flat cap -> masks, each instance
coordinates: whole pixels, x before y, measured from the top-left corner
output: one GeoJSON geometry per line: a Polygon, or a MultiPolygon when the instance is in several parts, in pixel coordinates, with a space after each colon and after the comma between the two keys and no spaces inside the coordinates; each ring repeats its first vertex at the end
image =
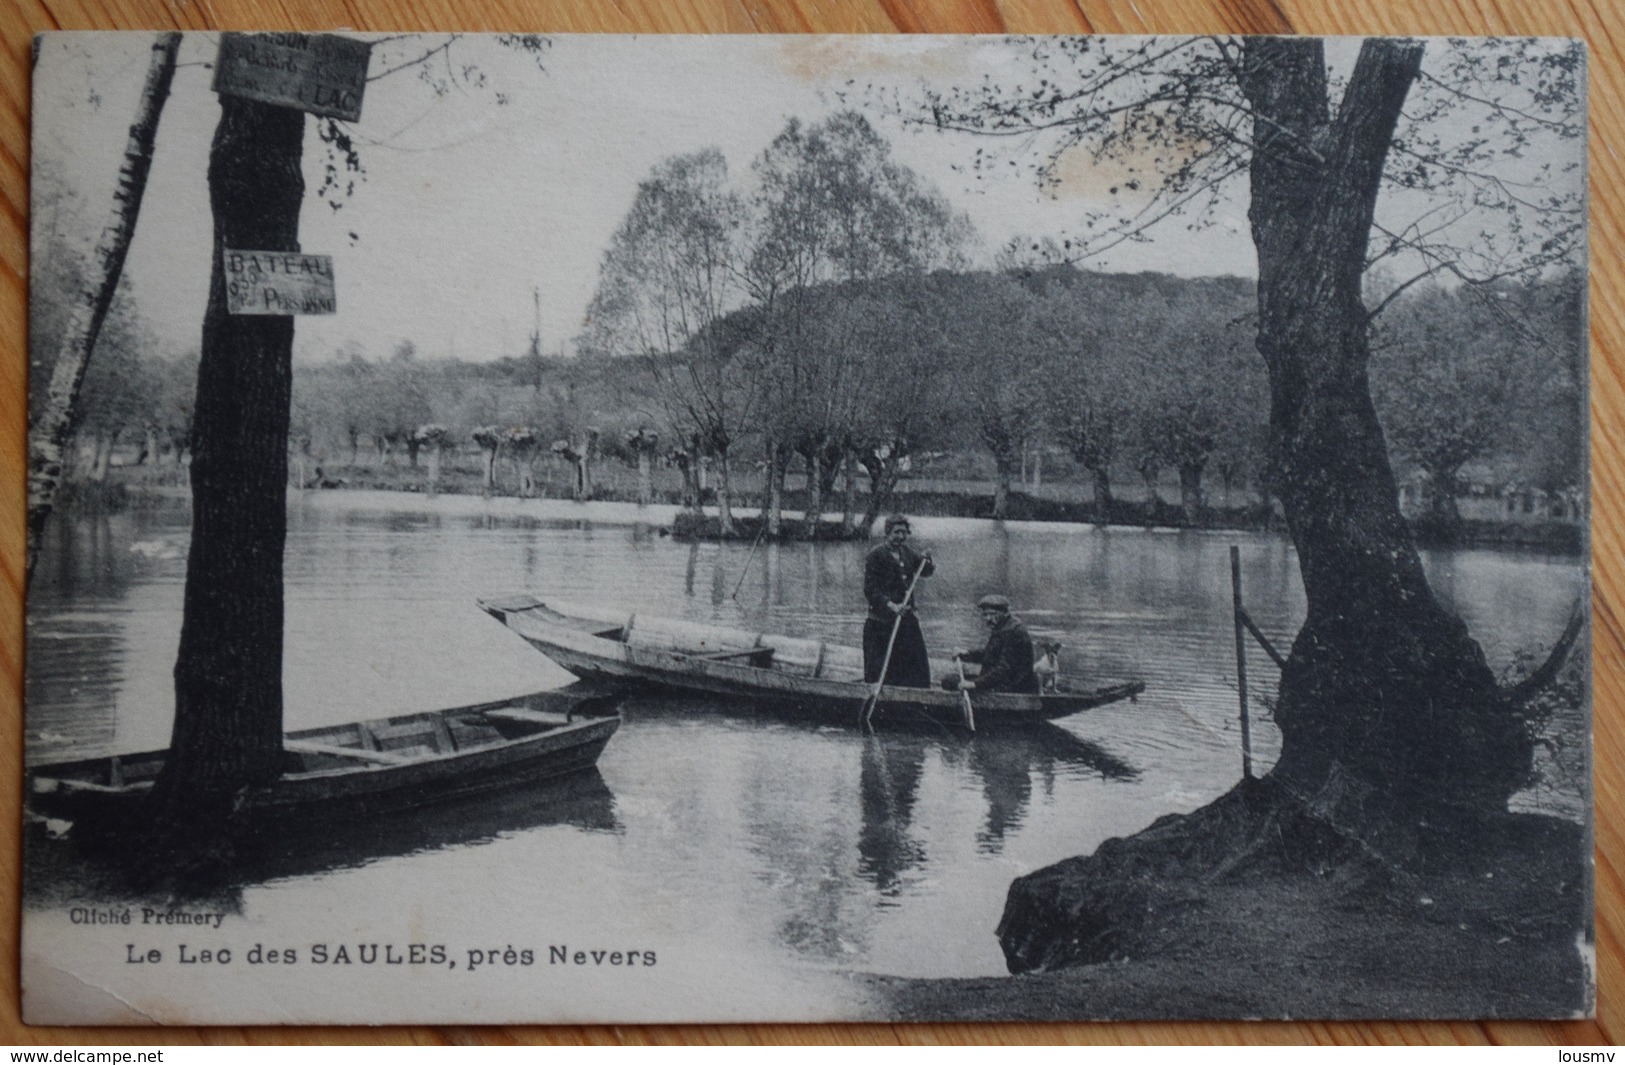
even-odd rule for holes
{"type": "Polygon", "coordinates": [[[1010,607],[1009,599],[1001,595],[991,594],[982,597],[977,604],[978,610],[995,610],[1008,613],[1010,607]]]}
{"type": "Polygon", "coordinates": [[[886,519],[884,526],[884,530],[888,533],[893,529],[897,527],[912,528],[907,517],[901,514],[894,514],[886,519]]]}

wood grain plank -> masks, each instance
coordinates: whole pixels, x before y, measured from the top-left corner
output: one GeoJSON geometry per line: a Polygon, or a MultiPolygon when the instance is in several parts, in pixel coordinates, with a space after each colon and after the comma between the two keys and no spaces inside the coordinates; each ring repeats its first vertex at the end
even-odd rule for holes
{"type": "Polygon", "coordinates": [[[1625,979],[1621,899],[1625,854],[1620,817],[1625,768],[1625,634],[1620,625],[1622,503],[1625,499],[1625,329],[1620,190],[1625,184],[1619,152],[1625,117],[1625,53],[1608,0],[1358,0],[1333,5],[1317,0],[884,0],[838,4],[828,0],[569,0],[544,7],[516,0],[15,0],[0,11],[0,353],[0,462],[8,502],[0,526],[0,664],[5,676],[0,727],[0,879],[17,884],[20,818],[23,505],[26,405],[26,188],[29,43],[32,33],[52,29],[324,29],[343,24],[365,30],[519,30],[541,32],[1254,32],[1458,34],[1501,33],[1582,36],[1591,48],[1593,233],[1591,402],[1595,621],[1599,1018],[1593,1022],[1198,1024],[740,1025],[381,1028],[29,1029],[18,1021],[16,892],[0,893],[0,1039],[7,1042],[239,1044],[308,1043],[513,1044],[827,1043],[878,1045],[957,1043],[1334,1043],[1425,1044],[1616,1042],[1621,1035],[1617,990],[1625,979]]]}

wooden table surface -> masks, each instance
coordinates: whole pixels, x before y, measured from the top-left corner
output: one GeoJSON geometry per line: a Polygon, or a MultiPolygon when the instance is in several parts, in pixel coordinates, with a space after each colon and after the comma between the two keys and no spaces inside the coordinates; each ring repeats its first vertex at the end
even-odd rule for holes
{"type": "Polygon", "coordinates": [[[0,456],[10,499],[0,526],[5,599],[0,611],[0,657],[7,680],[0,726],[0,882],[12,887],[0,895],[0,1042],[91,1043],[740,1043],[1236,1043],[1613,1043],[1618,1035],[1621,967],[1621,628],[1619,623],[1622,458],[1621,299],[1625,297],[1620,228],[1625,23],[1610,0],[1117,0],[565,0],[547,5],[487,0],[9,0],[1,14],[0,190],[6,210],[0,217],[0,456]],[[1591,289],[1596,817],[1599,1019],[1557,1023],[1243,1023],[638,1026],[592,1027],[88,1029],[26,1028],[19,1021],[16,952],[22,692],[29,58],[30,35],[52,29],[338,29],[370,31],[997,33],[1126,33],[1503,34],[1583,37],[1591,49],[1592,284],[1591,289]]]}

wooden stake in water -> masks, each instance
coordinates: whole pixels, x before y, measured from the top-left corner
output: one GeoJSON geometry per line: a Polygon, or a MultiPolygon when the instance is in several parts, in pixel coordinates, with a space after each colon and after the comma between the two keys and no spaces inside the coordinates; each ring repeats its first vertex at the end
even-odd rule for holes
{"type": "Polygon", "coordinates": [[[750,568],[751,563],[768,525],[767,516],[764,509],[761,518],[759,530],[753,541],[743,568],[730,598],[736,600],[739,591],[750,568]]]}
{"type": "Polygon", "coordinates": [[[1253,779],[1251,760],[1245,645],[1246,624],[1241,595],[1239,556],[1239,546],[1231,545],[1230,558],[1233,598],[1233,616],[1236,652],[1241,734],[1243,779],[1253,779]]]}

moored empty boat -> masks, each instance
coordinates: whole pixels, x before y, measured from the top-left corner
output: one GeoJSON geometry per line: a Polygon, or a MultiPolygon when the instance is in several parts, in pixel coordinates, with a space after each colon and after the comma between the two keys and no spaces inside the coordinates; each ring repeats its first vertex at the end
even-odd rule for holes
{"type": "MultiPolygon", "coordinates": [[[[349,816],[409,808],[522,783],[535,783],[591,769],[620,722],[617,696],[564,689],[462,707],[298,730],[284,736],[284,773],[274,782],[244,795],[244,812],[250,817],[280,820],[349,816]]],[[[166,749],[29,766],[27,803],[38,815],[76,820],[137,802],[151,791],[168,753],[166,749]]]]}
{"type": "MultiPolygon", "coordinates": [[[[558,664],[581,678],[632,681],[673,690],[755,700],[774,709],[805,711],[856,726],[874,686],[864,682],[861,650],[817,640],[751,632],[646,615],[607,607],[545,602],[531,595],[479,601],[481,607],[558,664]]],[[[979,692],[973,694],[976,727],[985,728],[1055,719],[1138,695],[1145,686],[1136,680],[1106,686],[1037,695],[979,692]]],[[[961,694],[937,689],[884,686],[879,693],[877,718],[907,721],[923,715],[946,723],[964,720],[961,694]]],[[[933,662],[933,673],[948,672],[950,662],[933,662]]]]}

